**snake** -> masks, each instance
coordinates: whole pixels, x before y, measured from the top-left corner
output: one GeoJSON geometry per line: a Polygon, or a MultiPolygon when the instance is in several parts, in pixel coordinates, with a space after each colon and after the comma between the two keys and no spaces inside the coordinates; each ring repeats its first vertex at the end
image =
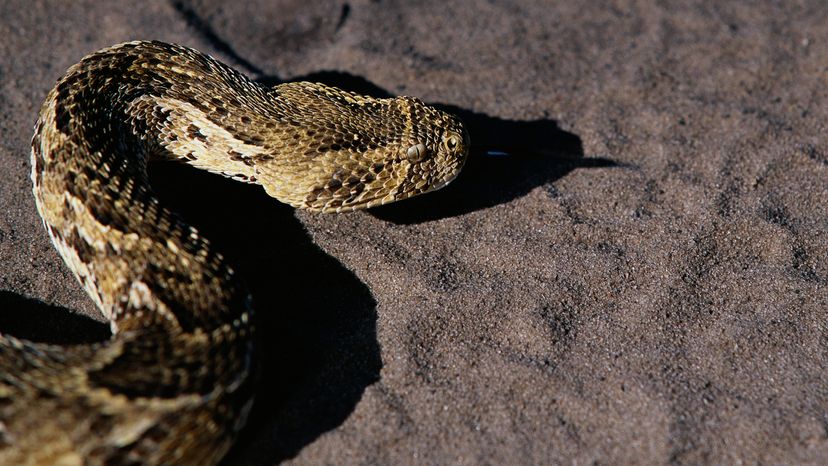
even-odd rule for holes
{"type": "Polygon", "coordinates": [[[460,118],[412,97],[371,98],[324,84],[300,81],[267,86],[190,47],[156,41],[132,41],[93,52],[68,69],[49,92],[39,111],[31,144],[31,176],[36,207],[56,250],[110,325],[112,336],[104,341],[64,345],[32,341],[0,334],[0,465],[214,465],[224,457],[247,422],[254,402],[261,358],[257,341],[255,304],[242,278],[219,250],[153,193],[147,170],[153,161],[175,161],[263,188],[267,195],[294,207],[320,213],[353,211],[390,203],[442,188],[457,177],[466,162],[471,139],[460,118]]]}

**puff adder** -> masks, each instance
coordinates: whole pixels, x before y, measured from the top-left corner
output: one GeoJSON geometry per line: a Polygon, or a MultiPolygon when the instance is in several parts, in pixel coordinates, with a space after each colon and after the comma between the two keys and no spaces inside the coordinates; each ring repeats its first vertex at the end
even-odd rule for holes
{"type": "Polygon", "coordinates": [[[111,324],[112,339],[88,345],[56,346],[0,336],[0,464],[26,465],[213,464],[222,458],[245,423],[252,404],[257,366],[253,306],[249,294],[233,270],[204,237],[154,196],[145,173],[150,160],[174,160],[262,187],[270,196],[296,207],[323,212],[355,210],[387,203],[441,188],[459,174],[468,153],[469,137],[459,119],[408,97],[376,100],[317,83],[293,82],[265,88],[210,57],[189,48],[159,42],[137,41],[114,46],[86,56],[59,80],[42,105],[32,141],[32,182],[37,208],[60,255],[111,324]]]}

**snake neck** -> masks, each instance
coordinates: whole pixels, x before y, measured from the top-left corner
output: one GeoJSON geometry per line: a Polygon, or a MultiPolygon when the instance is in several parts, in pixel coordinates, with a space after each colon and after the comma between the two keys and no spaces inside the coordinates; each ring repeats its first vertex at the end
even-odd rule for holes
{"type": "MultiPolygon", "coordinates": [[[[164,107],[146,105],[150,98],[174,100],[178,102],[194,101],[200,86],[209,86],[194,76],[216,76],[218,64],[195,53],[179,67],[168,44],[142,43],[93,54],[71,68],[57,84],[43,105],[32,142],[32,176],[36,203],[50,236],[65,261],[117,332],[153,326],[181,332],[212,331],[227,326],[244,330],[251,324],[246,291],[224,260],[197,231],[161,204],[147,184],[146,163],[152,155],[181,153],[183,146],[176,145],[179,138],[166,131],[175,120],[164,107]],[[159,59],[162,49],[170,53],[170,60],[159,59]]],[[[196,136],[189,140],[186,154],[201,151],[210,154],[196,136]]]]}

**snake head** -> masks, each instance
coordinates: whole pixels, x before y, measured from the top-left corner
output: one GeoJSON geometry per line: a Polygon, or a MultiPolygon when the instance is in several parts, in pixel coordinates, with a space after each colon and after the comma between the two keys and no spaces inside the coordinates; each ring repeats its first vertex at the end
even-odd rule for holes
{"type": "Polygon", "coordinates": [[[293,109],[291,125],[276,129],[281,153],[256,166],[256,177],[270,195],[299,208],[324,212],[336,212],[363,209],[393,202],[442,188],[456,178],[465,163],[469,149],[469,136],[460,118],[425,104],[417,98],[407,97],[377,99],[358,95],[316,83],[288,83],[278,87],[279,98],[298,103],[293,109]]]}
{"type": "MultiPolygon", "coordinates": [[[[470,140],[469,135],[462,122],[458,117],[425,104],[418,99],[410,97],[399,97],[391,100],[391,108],[398,109],[399,121],[391,127],[383,138],[383,147],[364,153],[365,159],[370,162],[367,173],[358,169],[359,184],[342,198],[342,204],[332,209],[325,207],[323,211],[357,210],[390,203],[443,188],[457,177],[464,165],[469,151],[470,140]]],[[[340,201],[334,200],[335,205],[340,201]]]]}
{"type": "Polygon", "coordinates": [[[401,105],[408,106],[409,130],[398,150],[402,150],[392,162],[396,164],[396,179],[398,183],[389,202],[403,199],[443,188],[457,177],[464,165],[469,151],[470,141],[468,132],[459,118],[448,113],[426,105],[417,98],[401,97],[401,105]]]}

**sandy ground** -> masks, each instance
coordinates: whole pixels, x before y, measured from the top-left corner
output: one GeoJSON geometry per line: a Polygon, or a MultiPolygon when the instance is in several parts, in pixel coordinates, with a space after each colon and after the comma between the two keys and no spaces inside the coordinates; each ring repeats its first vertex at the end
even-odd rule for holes
{"type": "Polygon", "coordinates": [[[177,167],[158,167],[151,173],[160,192],[226,250],[250,281],[269,342],[265,379],[251,425],[225,463],[256,465],[286,461],[304,464],[656,463],[828,463],[828,140],[828,11],[823,2],[653,2],[443,1],[263,2],[40,2],[9,0],[0,3],[0,323],[3,332],[55,342],[85,341],[107,335],[94,308],[59,259],[41,225],[30,192],[28,148],[37,109],[50,86],[68,66],[90,51],[128,39],[153,38],[195,46],[266,82],[308,77],[376,95],[407,94],[454,109],[469,123],[476,150],[459,180],[444,191],[372,212],[333,216],[312,215],[277,205],[259,189],[177,167]],[[508,156],[483,156],[493,149],[510,151],[508,156]]]}

